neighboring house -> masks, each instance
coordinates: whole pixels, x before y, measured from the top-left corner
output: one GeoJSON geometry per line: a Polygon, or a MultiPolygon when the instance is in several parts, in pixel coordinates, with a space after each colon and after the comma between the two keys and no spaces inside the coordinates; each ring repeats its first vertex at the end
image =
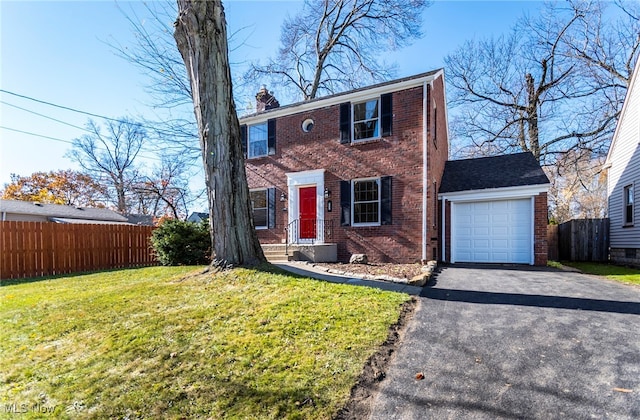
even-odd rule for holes
{"type": "Polygon", "coordinates": [[[430,72],[280,108],[272,95],[263,88],[257,95],[259,112],[240,119],[255,226],[264,249],[284,243],[296,244],[302,259],[347,261],[353,253],[366,253],[371,261],[405,263],[438,258],[438,204],[437,192],[448,153],[448,139],[443,70],[430,72]]]}
{"type": "Polygon", "coordinates": [[[128,222],[128,223],[136,225],[147,226],[155,226],[155,220],[154,222],[155,217],[153,215],[135,214],[129,214],[125,216],[128,222]]]}
{"type": "Polygon", "coordinates": [[[610,222],[610,260],[615,263],[624,264],[640,265],[640,216],[636,204],[636,187],[640,187],[640,59],[636,64],[623,106],[606,160],[605,167],[608,171],[607,191],[608,201],[608,215],[610,222]]]}
{"type": "Polygon", "coordinates": [[[195,223],[199,223],[205,220],[208,220],[209,217],[209,213],[199,212],[192,212],[187,219],[187,221],[195,223]]]}
{"type": "Polygon", "coordinates": [[[127,218],[113,211],[102,208],[87,208],[53,204],[47,204],[32,202],[13,200],[0,200],[0,220],[5,221],[25,221],[88,224],[129,224],[127,218]]]}
{"type": "Polygon", "coordinates": [[[543,265],[547,264],[547,192],[550,185],[547,177],[531,153],[520,153],[511,155],[451,161],[447,161],[440,189],[441,204],[446,215],[441,230],[445,233],[442,247],[446,262],[513,263],[543,265]]]}

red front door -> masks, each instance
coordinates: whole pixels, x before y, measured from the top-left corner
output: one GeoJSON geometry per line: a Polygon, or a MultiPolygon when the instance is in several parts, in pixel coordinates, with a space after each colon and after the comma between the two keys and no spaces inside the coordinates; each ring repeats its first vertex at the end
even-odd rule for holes
{"type": "Polygon", "coordinates": [[[316,200],[316,186],[299,188],[299,205],[300,213],[299,211],[300,225],[300,239],[316,239],[316,219],[317,215],[316,200]]]}

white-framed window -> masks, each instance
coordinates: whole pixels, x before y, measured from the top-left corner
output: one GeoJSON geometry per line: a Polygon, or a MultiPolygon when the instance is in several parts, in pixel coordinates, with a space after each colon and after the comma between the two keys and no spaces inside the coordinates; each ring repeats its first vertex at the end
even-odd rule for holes
{"type": "Polygon", "coordinates": [[[354,142],[378,138],[380,137],[380,113],[379,98],[369,99],[369,100],[357,103],[354,103],[352,108],[353,134],[352,138],[354,142]]]}
{"type": "Polygon", "coordinates": [[[634,196],[633,185],[628,185],[624,187],[623,197],[624,201],[624,225],[632,225],[634,221],[634,196]]]}
{"type": "Polygon", "coordinates": [[[256,124],[248,126],[248,158],[253,158],[258,157],[267,156],[268,152],[268,126],[267,121],[263,123],[256,124]]]}
{"type": "Polygon", "coordinates": [[[252,210],[254,225],[256,229],[268,229],[268,206],[267,189],[257,189],[249,191],[252,210]]]}
{"type": "Polygon", "coordinates": [[[352,180],[351,185],[352,190],[351,193],[352,201],[351,205],[352,213],[351,218],[353,226],[380,226],[381,202],[381,197],[380,178],[368,178],[352,180]]]}

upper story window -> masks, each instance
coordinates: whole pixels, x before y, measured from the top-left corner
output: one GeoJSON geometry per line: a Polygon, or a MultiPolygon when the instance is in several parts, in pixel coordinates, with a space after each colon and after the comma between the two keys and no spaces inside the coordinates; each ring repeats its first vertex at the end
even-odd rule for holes
{"type": "Polygon", "coordinates": [[[268,121],[247,126],[248,125],[241,125],[241,139],[244,156],[248,158],[257,158],[275,154],[276,150],[276,119],[269,119],[268,121]]]}
{"type": "Polygon", "coordinates": [[[368,140],[378,139],[392,135],[392,129],[393,116],[392,107],[392,93],[386,93],[379,97],[353,103],[347,102],[340,104],[340,143],[345,144],[356,143],[368,140]]]}
{"type": "Polygon", "coordinates": [[[364,102],[353,104],[353,139],[354,141],[371,139],[379,137],[379,122],[380,118],[379,111],[379,101],[378,98],[364,102]]]}
{"type": "Polygon", "coordinates": [[[624,224],[629,225],[633,224],[634,206],[634,198],[633,185],[629,185],[624,187],[624,224]]]}
{"type": "Polygon", "coordinates": [[[267,155],[268,147],[268,127],[267,122],[263,123],[252,125],[248,127],[248,157],[251,158],[265,156],[267,155]]]}

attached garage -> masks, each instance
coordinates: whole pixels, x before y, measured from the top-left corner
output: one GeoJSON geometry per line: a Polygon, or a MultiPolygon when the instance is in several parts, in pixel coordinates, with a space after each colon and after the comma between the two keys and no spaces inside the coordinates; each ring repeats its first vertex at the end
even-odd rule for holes
{"type": "Polygon", "coordinates": [[[547,191],[550,183],[531,153],[518,154],[447,162],[439,194],[442,205],[442,230],[445,234],[442,243],[442,254],[447,263],[487,263],[546,264],[547,191]]]}

